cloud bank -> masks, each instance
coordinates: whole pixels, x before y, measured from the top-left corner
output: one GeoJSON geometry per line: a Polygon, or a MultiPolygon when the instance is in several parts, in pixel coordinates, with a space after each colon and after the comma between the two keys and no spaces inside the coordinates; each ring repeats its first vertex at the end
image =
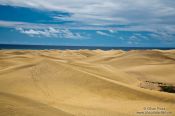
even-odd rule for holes
{"type": "Polygon", "coordinates": [[[46,10],[63,11],[68,12],[73,14],[72,17],[71,16],[69,20],[73,20],[78,21],[89,23],[95,25],[116,24],[140,23],[143,24],[143,23],[156,24],[162,23],[167,24],[171,23],[175,24],[174,17],[175,19],[175,2],[172,0],[119,0],[102,0],[104,1],[98,0],[46,0],[38,0],[40,1],[32,0],[26,0],[28,1],[20,0],[0,0],[0,4],[7,5],[17,6],[28,7],[46,10]],[[169,20],[164,20],[167,19],[169,20]]]}
{"type": "Polygon", "coordinates": [[[74,29],[85,30],[95,30],[97,34],[109,36],[113,33],[105,33],[100,30],[107,30],[112,32],[117,31],[129,31],[146,32],[150,32],[150,37],[166,39],[170,40],[174,39],[175,29],[175,0],[102,0],[104,1],[98,0],[37,0],[39,1],[33,0],[26,0],[28,1],[20,0],[0,0],[0,4],[3,5],[17,6],[29,8],[33,8],[45,11],[57,11],[66,12],[72,15],[68,16],[60,16],[54,15],[52,18],[56,21],[62,20],[63,21],[70,21],[73,23],[61,25],[38,24],[34,24],[33,23],[34,27],[27,23],[21,22],[6,22],[0,21],[0,26],[15,26],[15,28],[22,28],[27,26],[30,30],[18,30],[22,33],[33,35],[42,36],[40,35],[51,37],[60,36],[60,33],[70,33],[66,35],[68,35],[72,37],[77,36],[82,36],[78,34],[61,31],[59,29],[66,30],[74,29]],[[50,32],[49,27],[58,28],[60,32],[50,32]],[[44,27],[48,27],[45,30],[41,29],[44,27]]]}

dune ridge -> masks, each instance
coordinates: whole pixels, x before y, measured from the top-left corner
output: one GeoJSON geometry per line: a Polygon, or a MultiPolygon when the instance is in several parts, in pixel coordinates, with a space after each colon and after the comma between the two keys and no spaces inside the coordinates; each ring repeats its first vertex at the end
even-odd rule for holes
{"type": "MultiPolygon", "coordinates": [[[[0,116],[10,116],[13,114],[16,116],[69,116],[73,115],[78,116],[137,116],[139,111],[144,111],[143,108],[148,107],[156,108],[155,107],[165,108],[169,116],[175,115],[175,94],[161,91],[155,87],[152,87],[148,82],[154,83],[152,82],[163,83],[169,85],[175,85],[175,50],[133,50],[129,51],[115,50],[106,51],[100,50],[1,50],[0,53],[0,116]],[[146,82],[149,84],[144,84],[146,82]]],[[[152,116],[150,113],[145,116],[152,116]]]]}

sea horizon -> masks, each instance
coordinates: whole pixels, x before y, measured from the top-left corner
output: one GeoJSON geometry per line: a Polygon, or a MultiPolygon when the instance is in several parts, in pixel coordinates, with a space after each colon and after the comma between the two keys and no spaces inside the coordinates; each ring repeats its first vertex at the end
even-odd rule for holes
{"type": "Polygon", "coordinates": [[[133,50],[150,50],[154,49],[165,50],[170,50],[175,49],[175,47],[128,47],[122,46],[124,47],[120,46],[76,46],[70,45],[72,46],[68,45],[35,45],[19,44],[0,44],[0,50],[7,49],[15,49],[19,50],[17,49],[22,50],[20,49],[25,50],[51,50],[55,49],[56,50],[79,50],[83,49],[94,50],[100,49],[101,50],[122,50],[126,51],[133,50]]]}

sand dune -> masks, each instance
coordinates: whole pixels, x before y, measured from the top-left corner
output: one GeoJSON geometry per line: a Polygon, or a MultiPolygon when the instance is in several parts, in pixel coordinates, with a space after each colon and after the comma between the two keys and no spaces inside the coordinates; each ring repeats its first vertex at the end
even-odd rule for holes
{"type": "MultiPolygon", "coordinates": [[[[1,50],[0,53],[0,116],[9,116],[13,115],[18,116],[67,116],[71,115],[80,116],[136,116],[140,115],[139,112],[146,111],[163,111],[167,113],[166,115],[173,116],[175,115],[175,94],[161,91],[151,86],[158,86],[158,84],[153,84],[158,82],[175,86],[175,51],[173,50],[166,51],[156,50],[145,50],[141,51],[135,50],[130,51],[112,50],[108,51],[96,50],[39,50],[1,50]],[[144,84],[144,88],[139,85],[144,84]],[[160,110],[160,108],[165,108],[165,110],[160,110]],[[152,109],[158,107],[158,109],[154,110],[152,109]],[[144,110],[145,107],[149,109],[144,110]],[[151,106],[152,110],[149,110],[151,106]]],[[[145,116],[152,116],[150,113],[145,116]]]]}

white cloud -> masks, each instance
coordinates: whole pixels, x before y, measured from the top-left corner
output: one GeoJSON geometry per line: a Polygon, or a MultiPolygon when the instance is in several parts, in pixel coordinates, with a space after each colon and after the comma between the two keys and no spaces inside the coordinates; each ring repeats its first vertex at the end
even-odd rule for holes
{"type": "Polygon", "coordinates": [[[128,42],[128,44],[139,44],[140,40],[140,38],[136,37],[138,36],[132,35],[133,36],[129,37],[128,42]]]}
{"type": "MultiPolygon", "coordinates": [[[[8,27],[17,29],[20,31],[19,29],[21,28],[25,30],[25,32],[21,31],[21,33],[34,33],[29,35],[32,36],[41,36],[60,37],[67,37],[68,39],[68,35],[72,38],[86,38],[87,35],[87,34],[82,35],[78,33],[72,33],[74,32],[68,33],[71,29],[72,30],[95,30],[97,34],[105,36],[109,36],[114,37],[114,35],[113,34],[119,31],[127,31],[140,33],[141,32],[149,32],[151,33],[150,36],[151,37],[155,39],[160,39],[164,41],[169,41],[174,39],[175,29],[175,25],[158,24],[146,25],[136,25],[125,27],[117,27],[117,28],[98,26],[88,26],[70,25],[65,25],[47,24],[39,24],[22,22],[6,21],[4,21],[0,20],[0,27],[8,27]],[[63,34],[64,33],[66,33],[61,36],[61,34],[58,34],[61,29],[63,34]],[[68,30],[69,30],[69,31],[65,31],[68,30]],[[155,36],[156,34],[156,38],[155,36]],[[51,27],[53,28],[50,28],[51,27]],[[107,33],[108,32],[110,33],[107,33]]],[[[149,39],[149,36],[141,35],[136,34],[135,36],[136,36],[139,38],[145,39],[149,39]]],[[[90,38],[89,35],[87,38],[90,38]]]]}
{"type": "Polygon", "coordinates": [[[96,31],[97,34],[104,36],[112,36],[110,34],[100,31],[96,31]]]}
{"type": "Polygon", "coordinates": [[[20,22],[10,21],[6,21],[0,20],[0,27],[4,27],[17,28],[24,28],[39,29],[43,29],[51,27],[61,29],[69,29],[86,30],[105,30],[110,32],[111,33],[119,31],[129,31],[138,32],[142,31],[158,33],[166,32],[170,34],[174,34],[175,32],[175,25],[158,24],[142,25],[133,25],[125,27],[113,27],[93,26],[89,25],[85,26],[75,25],[77,24],[73,25],[64,25],[48,24],[38,24],[32,23],[20,22]]]}
{"type": "Polygon", "coordinates": [[[118,31],[112,30],[111,29],[107,31],[111,32],[109,33],[114,33],[118,31]]]}
{"type": "Polygon", "coordinates": [[[32,37],[44,37],[57,38],[61,38],[76,39],[80,39],[84,38],[83,36],[78,33],[72,33],[70,30],[66,29],[58,29],[51,27],[44,29],[33,29],[19,28],[15,29],[17,30],[21,33],[28,35],[32,37]]]}

